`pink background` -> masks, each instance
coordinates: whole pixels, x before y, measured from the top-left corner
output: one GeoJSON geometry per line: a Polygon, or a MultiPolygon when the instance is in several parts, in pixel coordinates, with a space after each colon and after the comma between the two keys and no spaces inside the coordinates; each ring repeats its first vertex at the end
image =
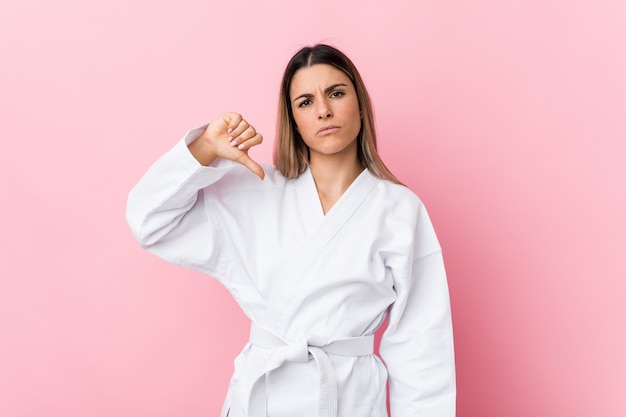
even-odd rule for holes
{"type": "Polygon", "coordinates": [[[206,276],[167,264],[138,248],[124,220],[126,194],[146,168],[187,130],[227,111],[241,111],[267,138],[253,156],[270,162],[278,84],[285,62],[300,46],[326,40],[347,52],[361,70],[374,101],[383,156],[393,171],[426,201],[445,251],[453,306],[458,370],[458,415],[462,417],[624,416],[626,330],[626,3],[622,0],[417,1],[413,2],[337,1],[134,1],[5,1],[0,8],[1,219],[0,250],[0,417],[216,416],[219,411],[234,357],[246,340],[248,323],[224,289],[206,276]]]}

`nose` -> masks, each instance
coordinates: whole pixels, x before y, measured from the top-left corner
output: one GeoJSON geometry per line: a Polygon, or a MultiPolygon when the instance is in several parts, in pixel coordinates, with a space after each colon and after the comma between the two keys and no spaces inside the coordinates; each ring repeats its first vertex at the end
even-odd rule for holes
{"type": "Polygon", "coordinates": [[[322,120],[323,119],[332,117],[332,113],[331,108],[326,100],[322,100],[324,101],[321,101],[318,109],[318,119],[322,120]]]}

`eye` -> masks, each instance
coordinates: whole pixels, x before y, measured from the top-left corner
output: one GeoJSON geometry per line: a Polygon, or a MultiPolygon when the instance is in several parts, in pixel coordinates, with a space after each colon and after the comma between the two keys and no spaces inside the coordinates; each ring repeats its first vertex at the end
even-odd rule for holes
{"type": "Polygon", "coordinates": [[[345,94],[345,92],[341,91],[337,90],[339,91],[333,91],[330,95],[331,98],[335,98],[344,96],[345,94]]]}
{"type": "Polygon", "coordinates": [[[309,106],[311,104],[311,100],[307,99],[305,100],[304,100],[298,104],[298,107],[302,108],[303,107],[309,106]]]}

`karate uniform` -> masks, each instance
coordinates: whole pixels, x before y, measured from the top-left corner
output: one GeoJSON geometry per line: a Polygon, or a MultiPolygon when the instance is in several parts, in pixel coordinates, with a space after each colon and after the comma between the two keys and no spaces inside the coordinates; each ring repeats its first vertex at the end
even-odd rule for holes
{"type": "Polygon", "coordinates": [[[153,165],[128,195],[127,220],[140,245],[167,261],[198,270],[222,282],[252,322],[251,338],[235,361],[235,367],[221,417],[266,417],[386,417],[386,384],[389,377],[392,417],[452,417],[455,413],[455,379],[452,328],[447,284],[440,246],[422,202],[407,187],[376,178],[365,168],[325,216],[309,169],[295,179],[286,179],[272,167],[263,166],[266,176],[263,181],[246,168],[234,162],[218,159],[207,167],[199,165],[186,146],[201,134],[203,127],[191,131],[153,165]],[[379,347],[382,360],[373,354],[373,334],[389,313],[389,322],[379,347]]]}

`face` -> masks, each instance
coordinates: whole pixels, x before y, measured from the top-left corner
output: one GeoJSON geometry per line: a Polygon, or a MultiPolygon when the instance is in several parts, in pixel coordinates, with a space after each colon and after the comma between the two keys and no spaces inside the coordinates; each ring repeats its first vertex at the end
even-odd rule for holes
{"type": "Polygon", "coordinates": [[[330,65],[324,64],[317,64],[310,67],[302,68],[295,73],[292,79],[290,89],[290,97],[293,114],[298,131],[310,151],[311,163],[315,158],[334,155],[345,155],[357,157],[357,137],[361,127],[361,117],[357,95],[351,80],[340,70],[330,65]]]}

